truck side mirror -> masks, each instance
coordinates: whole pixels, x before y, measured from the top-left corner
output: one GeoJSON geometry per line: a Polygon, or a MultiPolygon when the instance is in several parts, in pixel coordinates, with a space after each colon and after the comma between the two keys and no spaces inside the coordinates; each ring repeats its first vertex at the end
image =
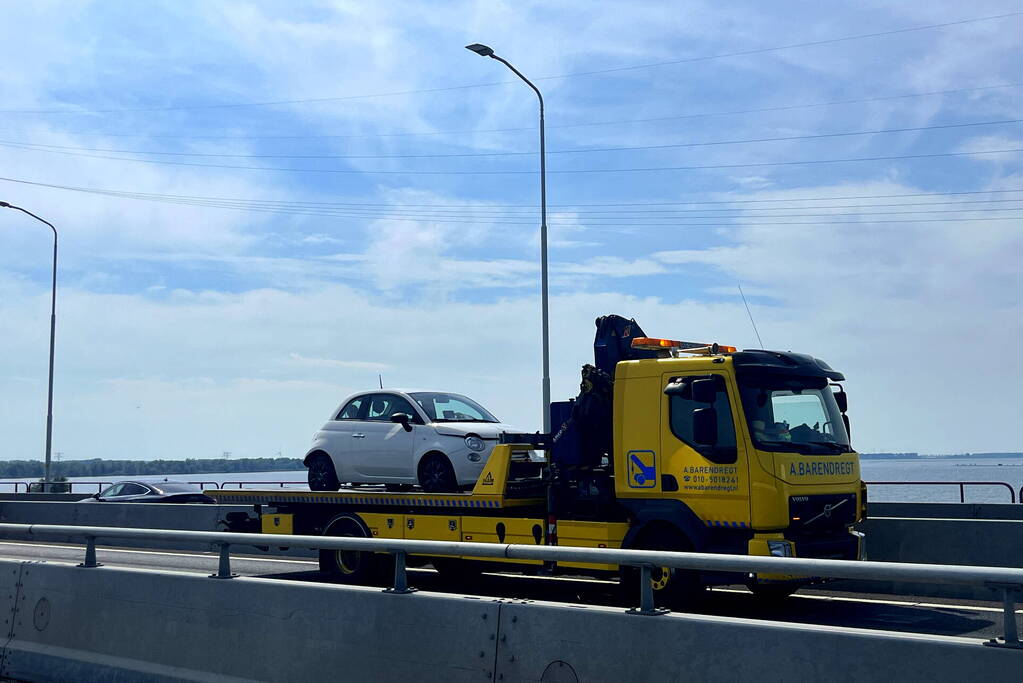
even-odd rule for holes
{"type": "Polygon", "coordinates": [[[712,404],[716,401],[717,389],[718,389],[716,379],[698,379],[691,382],[692,400],[699,403],[712,404]]]}
{"type": "Polygon", "coordinates": [[[717,411],[713,408],[700,408],[693,411],[693,439],[698,445],[713,446],[717,444],[718,440],[718,432],[717,411]]]}
{"type": "Polygon", "coordinates": [[[834,397],[837,405],[841,413],[846,413],[848,408],[847,395],[844,390],[840,388],[838,391],[833,392],[834,397]]]}
{"type": "Polygon", "coordinates": [[[395,413],[390,416],[390,422],[401,424],[407,433],[412,431],[411,418],[412,417],[405,413],[395,413]]]}

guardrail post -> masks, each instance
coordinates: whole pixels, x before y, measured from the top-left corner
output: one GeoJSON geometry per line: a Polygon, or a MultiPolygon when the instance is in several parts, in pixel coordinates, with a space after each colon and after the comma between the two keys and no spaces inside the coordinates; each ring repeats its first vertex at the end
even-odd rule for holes
{"type": "Polygon", "coordinates": [[[655,616],[668,613],[670,610],[656,607],[653,592],[653,586],[651,578],[651,574],[652,566],[648,564],[639,565],[640,573],[640,607],[631,609],[627,611],[630,614],[649,616],[655,616]]]}
{"type": "Polygon", "coordinates": [[[392,588],[388,588],[383,592],[395,594],[408,594],[416,591],[417,589],[410,587],[407,582],[406,563],[406,552],[401,550],[391,551],[394,557],[395,568],[394,579],[394,584],[392,588]]]}
{"type": "Polygon", "coordinates": [[[989,640],[983,644],[994,647],[1002,647],[1016,649],[1023,649],[1023,643],[1019,639],[1018,630],[1016,622],[1014,593],[1020,591],[1023,586],[1011,584],[987,584],[990,588],[1002,591],[1003,607],[1003,624],[1004,636],[1001,643],[996,637],[989,640]]]}
{"type": "Polygon", "coordinates": [[[84,562],[77,565],[78,567],[85,568],[93,568],[103,566],[96,561],[95,537],[88,535],[86,545],[86,553],[84,562]]]}
{"type": "Polygon", "coordinates": [[[209,578],[222,579],[229,579],[238,576],[231,572],[230,562],[229,543],[219,543],[220,552],[219,553],[219,562],[217,574],[211,574],[209,578]]]}

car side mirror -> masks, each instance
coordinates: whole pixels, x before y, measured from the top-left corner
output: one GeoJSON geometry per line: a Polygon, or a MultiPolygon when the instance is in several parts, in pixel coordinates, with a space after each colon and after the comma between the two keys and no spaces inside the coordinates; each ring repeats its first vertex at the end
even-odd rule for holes
{"type": "Polygon", "coordinates": [[[714,379],[700,379],[695,380],[691,383],[692,399],[695,402],[707,404],[713,404],[716,400],[718,386],[714,379]]]}
{"type": "Polygon", "coordinates": [[[713,446],[717,444],[718,440],[717,410],[713,408],[700,408],[693,411],[693,439],[698,445],[713,446]]]}
{"type": "Polygon", "coordinates": [[[401,424],[407,432],[412,432],[411,416],[405,413],[395,413],[390,416],[390,421],[396,423],[401,424]]]}

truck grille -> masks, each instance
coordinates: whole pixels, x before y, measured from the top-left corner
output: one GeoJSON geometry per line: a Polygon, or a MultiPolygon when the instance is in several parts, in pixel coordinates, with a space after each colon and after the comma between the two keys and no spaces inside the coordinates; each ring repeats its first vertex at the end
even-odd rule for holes
{"type": "Polygon", "coordinates": [[[789,503],[790,529],[795,534],[817,535],[842,529],[856,521],[856,493],[842,494],[792,496],[789,503]]]}

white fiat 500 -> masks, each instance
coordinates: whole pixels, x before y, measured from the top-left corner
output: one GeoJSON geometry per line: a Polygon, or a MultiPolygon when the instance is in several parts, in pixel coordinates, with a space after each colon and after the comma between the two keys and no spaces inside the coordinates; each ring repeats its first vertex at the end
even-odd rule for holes
{"type": "Polygon", "coordinates": [[[400,490],[417,484],[427,492],[453,492],[476,482],[501,432],[518,430],[501,422],[476,402],[459,394],[429,391],[376,390],[355,394],[340,405],[331,418],[315,435],[312,446],[304,459],[310,489],[316,491],[336,491],[342,483],[385,484],[392,490],[400,490]]]}

